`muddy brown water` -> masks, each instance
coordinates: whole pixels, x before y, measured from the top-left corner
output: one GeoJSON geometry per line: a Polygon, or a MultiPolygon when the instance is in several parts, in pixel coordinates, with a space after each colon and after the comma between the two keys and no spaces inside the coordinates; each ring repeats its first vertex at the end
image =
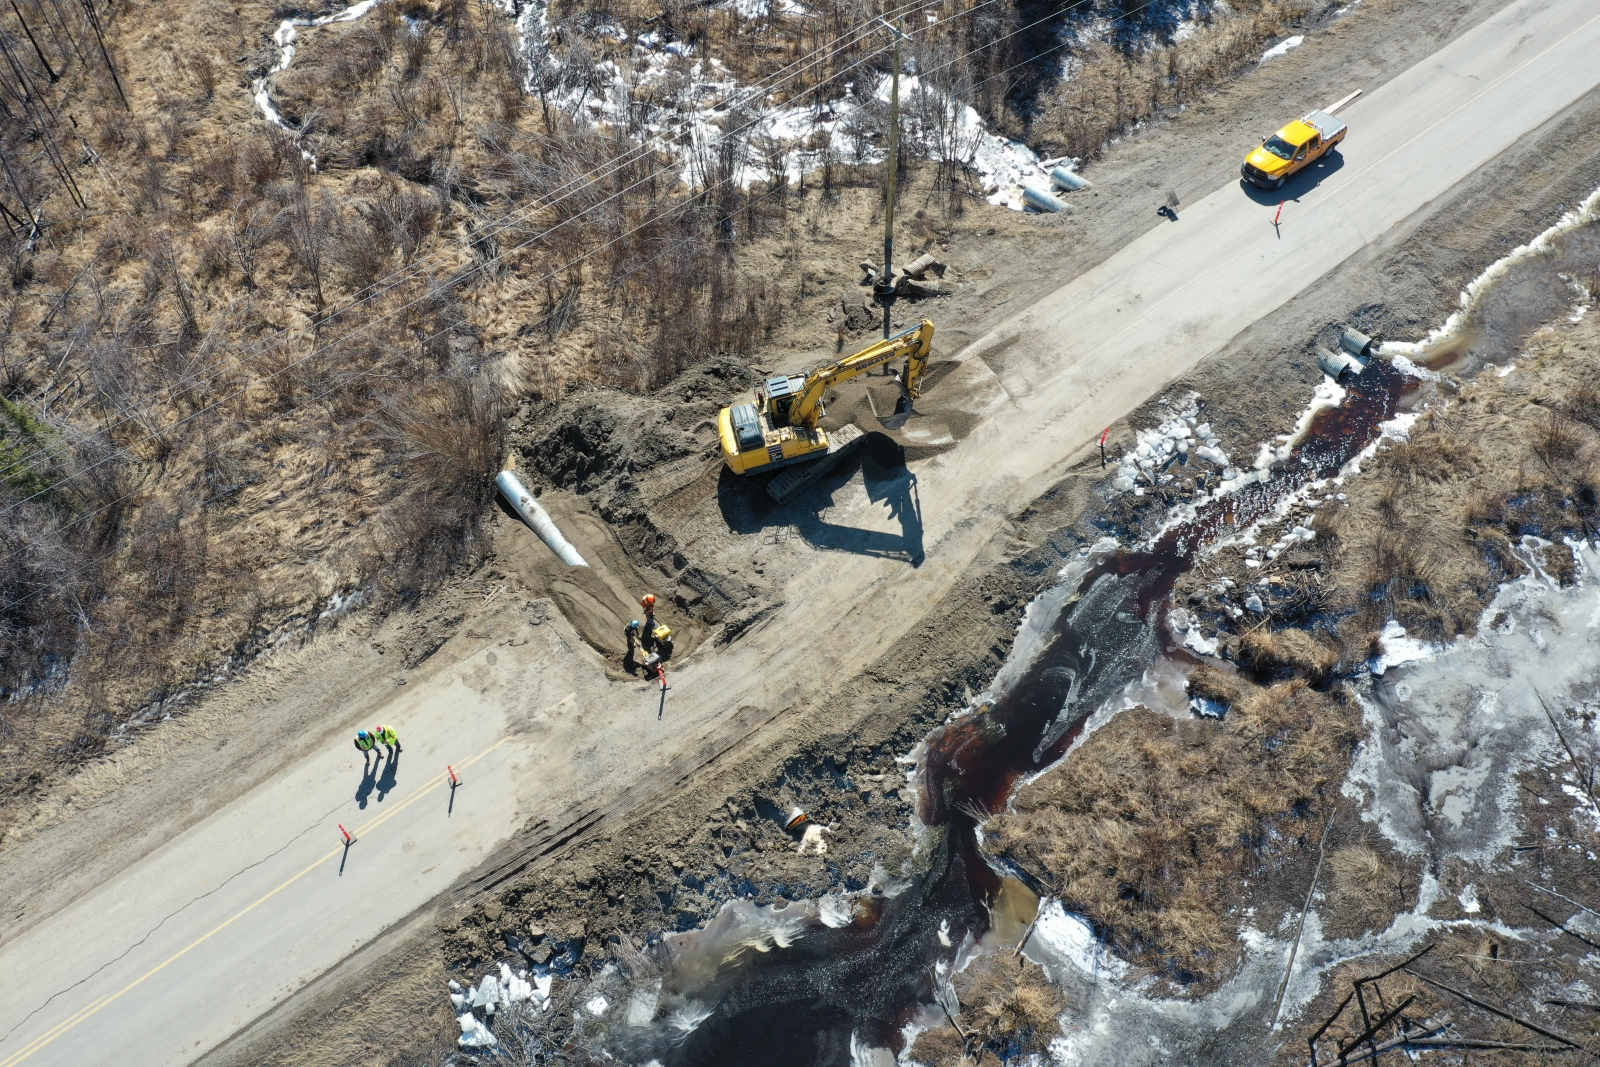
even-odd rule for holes
{"type": "MultiPolygon", "coordinates": [[[[1200,505],[1192,516],[1139,548],[1121,549],[1087,567],[1056,618],[1034,637],[1026,668],[994,693],[992,703],[939,728],[926,737],[918,815],[934,836],[927,868],[907,886],[868,899],[850,924],[834,930],[815,920],[782,950],[737,953],[737,962],[713,966],[713,977],[677,989],[669,972],[662,993],[693,1001],[711,1014],[688,1034],[659,1022],[635,1031],[618,1051],[673,1067],[748,1065],[849,1065],[861,1045],[900,1050],[904,1025],[924,1016],[933,996],[933,966],[953,955],[940,930],[958,946],[965,934],[979,939],[990,929],[991,911],[1006,877],[981,853],[975,815],[1003,807],[1017,782],[1061,760],[1092,714],[1137,681],[1164,652],[1169,593],[1201,548],[1270,514],[1290,493],[1334,475],[1381,434],[1381,423],[1452,386],[1403,373],[1384,359],[1374,359],[1362,374],[1345,382],[1344,400],[1315,414],[1303,439],[1269,478],[1200,505]]],[[[1595,271],[1600,255],[1600,235],[1592,226],[1569,236],[1555,254],[1535,258],[1496,283],[1455,338],[1432,349],[1428,366],[1463,376],[1514,356],[1535,328],[1572,308],[1575,280],[1595,271]]]]}

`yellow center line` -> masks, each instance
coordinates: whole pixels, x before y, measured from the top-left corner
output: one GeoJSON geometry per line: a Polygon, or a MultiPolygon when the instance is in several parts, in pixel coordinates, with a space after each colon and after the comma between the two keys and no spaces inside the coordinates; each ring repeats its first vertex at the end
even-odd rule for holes
{"type": "MultiPolygon", "coordinates": [[[[0,1067],[14,1067],[54,1041],[63,1034],[131,991],[317,868],[345,851],[345,845],[333,849],[275,888],[190,943],[117,992],[90,1004],[0,1063],[0,1067]]],[[[360,827],[354,836],[358,838],[372,831],[426,795],[447,777],[441,773],[429,781],[407,800],[360,827]]],[[[510,738],[503,738],[487,749],[456,766],[465,769],[488,755],[506,743],[510,738]]]]}

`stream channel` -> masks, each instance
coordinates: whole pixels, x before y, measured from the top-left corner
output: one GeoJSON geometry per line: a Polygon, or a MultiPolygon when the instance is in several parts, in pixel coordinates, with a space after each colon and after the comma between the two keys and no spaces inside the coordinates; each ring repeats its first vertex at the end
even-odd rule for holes
{"type": "Polygon", "coordinates": [[[1253,482],[1199,503],[1144,546],[1087,552],[1062,563],[1061,582],[1033,601],[1007,663],[975,708],[931,732],[918,750],[917,790],[926,864],[909,882],[876,884],[867,894],[767,909],[737,900],[701,931],[670,936],[673,959],[658,989],[647,992],[637,1026],[613,1034],[612,1051],[627,1062],[659,1061],[665,1067],[887,1064],[906,1042],[906,1028],[933,1024],[936,966],[950,964],[966,938],[1013,945],[1034,915],[1038,900],[1015,874],[998,872],[980,850],[976,814],[1003,809],[1014,786],[1061,760],[1097,710],[1115,708],[1163,658],[1194,662],[1167,631],[1169,591],[1204,548],[1269,516],[1291,494],[1336,475],[1383,433],[1383,422],[1455,392],[1453,383],[1489,365],[1509,364],[1537,326],[1571,313],[1576,299],[1573,277],[1586,277],[1600,259],[1600,231],[1588,224],[1557,235],[1543,251],[1511,257],[1492,268],[1469,308],[1427,344],[1399,346],[1416,364],[1375,356],[1358,376],[1346,376],[1339,403],[1316,410],[1298,444],[1253,482]],[[768,942],[745,951],[757,926],[768,942]]]}

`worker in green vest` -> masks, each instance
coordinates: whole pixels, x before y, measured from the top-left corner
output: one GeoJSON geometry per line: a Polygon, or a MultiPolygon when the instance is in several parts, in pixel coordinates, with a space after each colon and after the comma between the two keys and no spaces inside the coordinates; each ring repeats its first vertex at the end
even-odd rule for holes
{"type": "Polygon", "coordinates": [[[376,731],[376,737],[377,743],[382,744],[386,750],[385,755],[391,756],[400,752],[401,748],[398,741],[397,735],[393,729],[383,725],[379,725],[376,731]]]}
{"type": "Polygon", "coordinates": [[[357,749],[363,754],[364,766],[368,763],[370,755],[377,744],[377,737],[365,730],[358,730],[354,743],[357,749]]]}

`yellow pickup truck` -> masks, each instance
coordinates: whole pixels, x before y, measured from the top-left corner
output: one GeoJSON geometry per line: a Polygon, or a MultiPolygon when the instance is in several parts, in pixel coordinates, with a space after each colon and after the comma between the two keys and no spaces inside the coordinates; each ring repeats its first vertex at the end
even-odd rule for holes
{"type": "Polygon", "coordinates": [[[1290,123],[1266,140],[1249,154],[1241,169],[1243,180],[1263,189],[1280,189],[1287,179],[1317,159],[1329,154],[1345,137],[1347,126],[1327,112],[1318,110],[1290,123]]]}

